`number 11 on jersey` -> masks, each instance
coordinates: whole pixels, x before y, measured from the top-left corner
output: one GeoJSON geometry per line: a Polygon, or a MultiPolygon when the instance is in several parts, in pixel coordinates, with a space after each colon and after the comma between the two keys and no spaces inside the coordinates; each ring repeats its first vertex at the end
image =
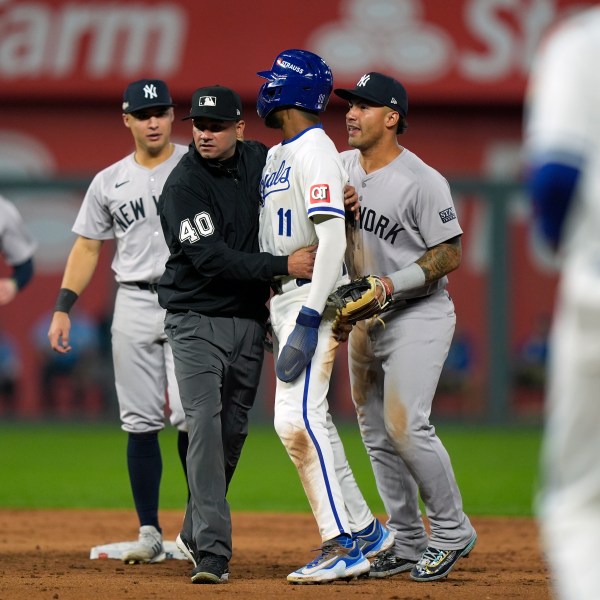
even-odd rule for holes
{"type": "Polygon", "coordinates": [[[291,237],[291,215],[292,217],[291,209],[284,210],[283,208],[280,208],[277,213],[279,218],[279,222],[278,233],[281,236],[291,237]]]}

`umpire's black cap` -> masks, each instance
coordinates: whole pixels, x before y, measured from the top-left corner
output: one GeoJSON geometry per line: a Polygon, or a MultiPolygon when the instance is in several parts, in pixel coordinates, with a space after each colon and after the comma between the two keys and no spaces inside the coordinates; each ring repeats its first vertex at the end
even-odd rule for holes
{"type": "Polygon", "coordinates": [[[189,115],[181,120],[204,118],[226,121],[239,121],[242,117],[242,102],[238,93],[228,87],[217,85],[199,88],[194,91],[189,115]]]}
{"type": "Polygon", "coordinates": [[[377,72],[370,72],[361,76],[354,89],[334,89],[334,93],[345,100],[349,100],[354,97],[370,101],[381,106],[387,106],[399,112],[402,117],[406,118],[408,110],[408,98],[407,93],[403,85],[395,79],[377,72]]]}
{"type": "Polygon", "coordinates": [[[176,105],[173,102],[166,83],[164,81],[156,79],[141,79],[130,83],[124,91],[122,108],[123,112],[128,114],[134,112],[154,107],[171,107],[176,105]]]}

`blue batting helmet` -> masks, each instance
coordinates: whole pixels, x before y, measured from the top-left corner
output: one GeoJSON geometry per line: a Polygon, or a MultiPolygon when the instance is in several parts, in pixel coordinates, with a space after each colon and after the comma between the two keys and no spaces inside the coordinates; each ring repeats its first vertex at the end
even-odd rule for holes
{"type": "Polygon", "coordinates": [[[299,49],[291,49],[281,52],[276,58],[270,71],[259,71],[258,75],[269,80],[260,87],[257,100],[257,110],[259,117],[264,118],[275,109],[288,106],[302,108],[309,111],[320,112],[324,111],[333,87],[333,78],[331,70],[322,58],[311,52],[299,49]]]}

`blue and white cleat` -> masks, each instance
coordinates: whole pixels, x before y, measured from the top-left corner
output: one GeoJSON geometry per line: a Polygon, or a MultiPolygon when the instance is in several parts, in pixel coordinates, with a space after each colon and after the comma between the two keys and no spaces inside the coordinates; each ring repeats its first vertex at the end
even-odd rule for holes
{"type": "Polygon", "coordinates": [[[391,548],[394,543],[394,533],[381,525],[378,519],[374,519],[371,525],[360,531],[353,534],[353,539],[357,542],[360,549],[366,558],[371,558],[391,548]]]}
{"type": "Polygon", "coordinates": [[[290,583],[299,584],[314,584],[327,583],[339,580],[351,580],[369,573],[370,563],[361,551],[356,541],[348,536],[340,536],[324,543],[319,556],[305,566],[288,575],[287,579],[290,583]]]}

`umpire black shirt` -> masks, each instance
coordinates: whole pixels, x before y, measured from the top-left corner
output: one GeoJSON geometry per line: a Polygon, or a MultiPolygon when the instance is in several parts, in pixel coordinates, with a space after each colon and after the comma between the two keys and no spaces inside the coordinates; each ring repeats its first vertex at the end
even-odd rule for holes
{"type": "Polygon", "coordinates": [[[201,157],[193,143],[166,180],[159,202],[159,211],[162,228],[170,253],[165,269],[158,286],[158,298],[161,306],[172,312],[193,311],[212,316],[253,318],[264,322],[268,315],[266,304],[269,297],[269,283],[275,275],[287,275],[287,257],[259,252],[258,237],[259,215],[259,184],[268,148],[259,142],[238,142],[235,157],[224,162],[208,161],[201,157]]]}

